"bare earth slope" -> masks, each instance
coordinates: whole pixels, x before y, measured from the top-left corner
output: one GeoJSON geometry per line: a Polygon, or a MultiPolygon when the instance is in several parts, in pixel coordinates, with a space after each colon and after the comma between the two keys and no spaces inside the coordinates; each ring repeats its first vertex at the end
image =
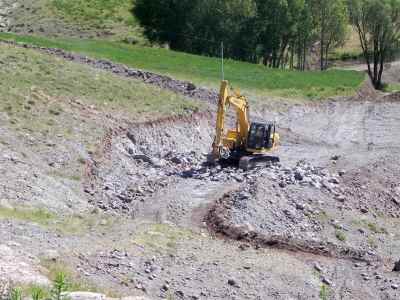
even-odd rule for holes
{"type": "MultiPolygon", "coordinates": [[[[283,140],[279,152],[283,164],[245,173],[231,167],[210,167],[203,164],[212,142],[214,117],[212,103],[207,109],[195,99],[184,98],[132,79],[124,79],[127,86],[117,86],[122,77],[26,49],[16,49],[11,46],[1,46],[5,56],[2,60],[4,82],[9,74],[19,74],[25,78],[3,87],[0,117],[0,171],[0,214],[1,256],[0,283],[12,280],[17,284],[44,283],[59,269],[66,270],[82,289],[88,288],[116,296],[147,296],[151,298],[200,299],[399,299],[400,275],[392,271],[400,249],[398,228],[400,212],[399,160],[400,144],[400,102],[376,95],[372,98],[333,100],[310,104],[260,107],[253,115],[257,119],[277,119],[283,140]],[[147,111],[140,98],[155,99],[160,92],[173,105],[174,115],[145,121],[141,118],[147,111]],[[42,86],[26,74],[42,74],[23,62],[34,56],[47,63],[36,67],[55,80],[51,86],[42,86]],[[100,87],[112,82],[107,88],[116,93],[132,85],[135,90],[129,95],[119,94],[121,102],[115,103],[95,93],[100,87]],[[25,275],[16,275],[11,267],[26,252],[30,257],[24,261],[25,275]],[[81,76],[78,82],[57,84],[66,72],[81,76]],[[55,69],[60,76],[51,77],[55,69]],[[54,63],[58,68],[45,68],[54,63]],[[27,83],[21,88],[17,82],[27,83]],[[91,81],[102,83],[92,86],[91,81]]],[[[163,103],[156,103],[151,109],[159,108],[157,116],[163,114],[163,103]]]]}

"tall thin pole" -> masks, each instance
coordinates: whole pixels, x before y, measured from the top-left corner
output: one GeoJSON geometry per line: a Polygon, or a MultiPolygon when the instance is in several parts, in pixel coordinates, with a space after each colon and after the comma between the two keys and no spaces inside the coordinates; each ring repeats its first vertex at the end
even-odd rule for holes
{"type": "Polygon", "coordinates": [[[222,80],[224,80],[224,44],[225,43],[221,42],[221,72],[222,80]]]}

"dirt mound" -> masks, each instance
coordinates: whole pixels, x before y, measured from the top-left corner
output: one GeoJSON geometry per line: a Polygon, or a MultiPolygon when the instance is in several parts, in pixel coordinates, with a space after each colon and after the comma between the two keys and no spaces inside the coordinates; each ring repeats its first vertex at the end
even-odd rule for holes
{"type": "Polygon", "coordinates": [[[400,102],[400,92],[394,92],[396,93],[392,93],[384,96],[383,99],[385,101],[387,101],[400,102]]]}
{"type": "Polygon", "coordinates": [[[372,251],[368,252],[362,247],[355,248],[345,245],[334,239],[329,239],[329,234],[324,230],[325,222],[321,216],[327,213],[331,205],[340,204],[345,197],[341,193],[342,189],[339,184],[341,176],[329,174],[327,170],[316,168],[302,161],[294,169],[284,168],[277,165],[265,170],[255,170],[249,180],[236,191],[227,194],[217,202],[207,217],[208,224],[213,230],[224,234],[231,238],[245,241],[259,247],[274,247],[294,251],[298,251],[339,258],[346,258],[360,260],[378,260],[372,251]],[[328,199],[332,197],[332,203],[319,203],[318,199],[328,199]]]}
{"type": "Polygon", "coordinates": [[[368,78],[367,78],[358,90],[355,96],[352,97],[352,100],[366,101],[370,100],[374,100],[380,97],[381,93],[375,89],[371,82],[372,81],[368,78]]]}

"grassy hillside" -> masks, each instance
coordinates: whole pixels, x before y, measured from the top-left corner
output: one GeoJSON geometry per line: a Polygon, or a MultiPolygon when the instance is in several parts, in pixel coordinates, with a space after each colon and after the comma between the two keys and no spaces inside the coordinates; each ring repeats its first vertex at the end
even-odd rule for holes
{"type": "Polygon", "coordinates": [[[134,5],[134,0],[49,0],[48,4],[52,11],[55,15],[62,18],[66,23],[78,25],[84,28],[104,30],[108,30],[115,35],[114,38],[122,38],[126,35],[125,39],[129,37],[131,42],[138,43],[143,43],[144,39],[141,33],[141,29],[133,16],[130,12],[134,5]]]}
{"type": "MultiPolygon", "coordinates": [[[[197,84],[216,88],[221,78],[220,60],[216,58],[198,56],[157,48],[141,47],[108,41],[75,39],[55,39],[33,36],[20,36],[9,34],[1,34],[0,38],[33,44],[46,47],[55,47],[84,54],[92,57],[109,59],[115,62],[122,63],[132,67],[144,69],[172,76],[179,79],[192,81],[197,84]]],[[[230,60],[226,60],[225,65],[226,78],[236,87],[259,94],[286,97],[313,99],[318,99],[332,96],[353,94],[360,85],[364,79],[364,74],[352,71],[335,70],[324,72],[302,72],[283,70],[267,69],[263,66],[230,60]]]]}
{"type": "Polygon", "coordinates": [[[99,111],[110,112],[117,116],[119,115],[134,121],[176,114],[182,114],[196,110],[201,107],[192,100],[189,100],[172,93],[133,80],[123,79],[112,74],[81,65],[66,62],[61,59],[42,54],[36,51],[2,45],[0,49],[0,86],[2,93],[0,99],[0,111],[7,112],[12,121],[23,126],[34,127],[42,127],[55,116],[59,115],[62,111],[61,107],[64,100],[74,99],[85,105],[92,107],[99,111]],[[41,113],[39,118],[32,118],[31,114],[35,112],[38,103],[29,103],[32,93],[43,95],[53,100],[47,104],[47,111],[41,113]],[[29,124],[33,119],[38,124],[29,124]]]}
{"type": "Polygon", "coordinates": [[[34,33],[48,36],[97,38],[122,41],[123,40],[132,43],[146,44],[147,42],[143,36],[141,27],[139,26],[130,11],[134,5],[134,1],[130,0],[26,0],[18,1],[20,5],[13,9],[11,15],[11,31],[19,33],[34,33]]]}
{"type": "Polygon", "coordinates": [[[132,6],[133,1],[129,0],[52,0],[48,3],[55,8],[57,12],[64,16],[67,20],[71,20],[72,22],[96,24],[99,26],[109,23],[124,23],[127,25],[134,25],[135,21],[133,17],[129,12],[133,5],[132,6]]]}

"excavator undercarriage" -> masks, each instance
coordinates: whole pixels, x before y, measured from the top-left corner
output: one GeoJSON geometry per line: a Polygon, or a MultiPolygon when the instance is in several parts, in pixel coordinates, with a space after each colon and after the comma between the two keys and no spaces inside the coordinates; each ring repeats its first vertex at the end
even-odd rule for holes
{"type": "Polygon", "coordinates": [[[268,163],[275,163],[280,161],[279,157],[272,154],[279,141],[279,136],[276,132],[276,128],[275,123],[269,122],[265,123],[255,122],[251,123],[249,120],[249,107],[247,99],[236,91],[232,96],[229,92],[229,85],[227,81],[222,81],[218,105],[216,129],[216,135],[213,144],[213,150],[212,157],[213,161],[226,161],[238,163],[240,169],[248,170],[260,166],[264,166],[268,163]],[[236,110],[236,129],[225,130],[225,125],[226,113],[229,106],[233,106],[236,110]]]}

